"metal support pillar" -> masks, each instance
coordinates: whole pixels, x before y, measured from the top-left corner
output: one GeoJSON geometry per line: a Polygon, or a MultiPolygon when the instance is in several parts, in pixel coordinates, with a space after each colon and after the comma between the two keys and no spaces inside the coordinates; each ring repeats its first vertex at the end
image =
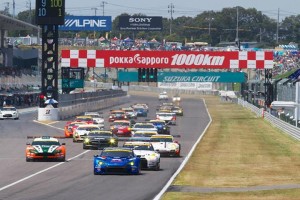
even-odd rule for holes
{"type": "Polygon", "coordinates": [[[265,90],[265,106],[268,107],[270,106],[274,98],[273,95],[273,86],[271,82],[272,76],[272,69],[265,69],[265,84],[264,82],[265,90]]]}
{"type": "Polygon", "coordinates": [[[52,98],[58,101],[58,25],[42,25],[42,75],[41,79],[42,85],[42,94],[44,94],[48,99],[52,98]]]}

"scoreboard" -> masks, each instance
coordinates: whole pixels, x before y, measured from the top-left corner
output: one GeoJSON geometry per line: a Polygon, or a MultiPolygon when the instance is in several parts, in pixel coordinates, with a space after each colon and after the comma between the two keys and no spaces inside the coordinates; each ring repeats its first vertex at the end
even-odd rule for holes
{"type": "Polygon", "coordinates": [[[64,25],[65,9],[65,0],[36,0],[36,23],[39,25],[64,25]]]}

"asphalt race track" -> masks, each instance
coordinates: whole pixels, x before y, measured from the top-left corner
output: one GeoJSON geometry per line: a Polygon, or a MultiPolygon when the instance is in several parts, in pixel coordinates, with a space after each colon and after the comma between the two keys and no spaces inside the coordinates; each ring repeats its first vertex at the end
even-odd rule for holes
{"type": "MultiPolygon", "coordinates": [[[[171,134],[176,135],[180,134],[182,136],[178,140],[181,144],[181,158],[161,158],[161,171],[142,171],[142,175],[99,175],[95,176],[93,173],[93,155],[98,154],[98,150],[83,150],[81,143],[73,143],[71,138],[59,140],[66,143],[67,153],[67,162],[26,162],[25,159],[26,138],[28,135],[39,136],[37,135],[64,136],[63,129],[66,121],[57,122],[47,126],[33,121],[37,117],[37,113],[20,114],[20,120],[6,120],[0,121],[0,191],[0,200],[50,200],[65,199],[80,200],[87,199],[120,200],[124,199],[137,200],[149,200],[154,198],[159,192],[178,168],[186,155],[205,128],[209,121],[209,118],[202,100],[188,99],[183,98],[181,104],[184,110],[184,117],[177,117],[177,125],[171,127],[171,134]]],[[[157,96],[153,97],[131,96],[131,103],[148,103],[150,110],[147,118],[154,118],[155,109],[159,102],[157,96]]],[[[102,111],[106,117],[110,108],[102,111]]]]}

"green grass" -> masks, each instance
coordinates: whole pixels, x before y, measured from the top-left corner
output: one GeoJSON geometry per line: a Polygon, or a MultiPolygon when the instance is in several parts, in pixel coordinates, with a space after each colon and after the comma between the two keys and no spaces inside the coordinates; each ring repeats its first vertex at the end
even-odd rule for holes
{"type": "MultiPolygon", "coordinates": [[[[300,173],[298,172],[300,165],[300,143],[286,134],[273,127],[261,118],[257,118],[253,113],[238,105],[226,102],[221,102],[218,97],[213,96],[211,97],[205,97],[208,109],[212,117],[213,121],[207,132],[198,146],[187,164],[182,171],[176,178],[172,185],[203,187],[243,187],[272,185],[295,184],[300,183],[300,173]]],[[[263,192],[244,192],[225,194],[216,193],[208,194],[167,193],[165,199],[192,199],[193,196],[203,196],[203,199],[293,199],[288,196],[300,193],[300,190],[286,190],[263,192]],[[258,197],[252,198],[258,195],[258,197]]]]}

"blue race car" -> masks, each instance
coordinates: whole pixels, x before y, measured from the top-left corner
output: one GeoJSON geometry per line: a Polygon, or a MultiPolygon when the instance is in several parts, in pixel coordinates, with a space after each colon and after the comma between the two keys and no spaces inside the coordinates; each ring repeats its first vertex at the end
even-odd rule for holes
{"type": "Polygon", "coordinates": [[[148,112],[147,109],[140,107],[135,107],[133,108],[136,113],[137,113],[137,117],[147,117],[148,112]]]}
{"type": "Polygon", "coordinates": [[[170,135],[170,128],[166,123],[164,120],[150,120],[149,122],[153,124],[157,129],[158,134],[166,134],[170,135]]]}
{"type": "Polygon", "coordinates": [[[132,174],[136,175],[140,174],[141,166],[141,159],[134,154],[133,149],[129,148],[119,147],[106,147],[108,148],[104,148],[100,155],[95,155],[94,158],[94,175],[111,174],[132,174]]]}

